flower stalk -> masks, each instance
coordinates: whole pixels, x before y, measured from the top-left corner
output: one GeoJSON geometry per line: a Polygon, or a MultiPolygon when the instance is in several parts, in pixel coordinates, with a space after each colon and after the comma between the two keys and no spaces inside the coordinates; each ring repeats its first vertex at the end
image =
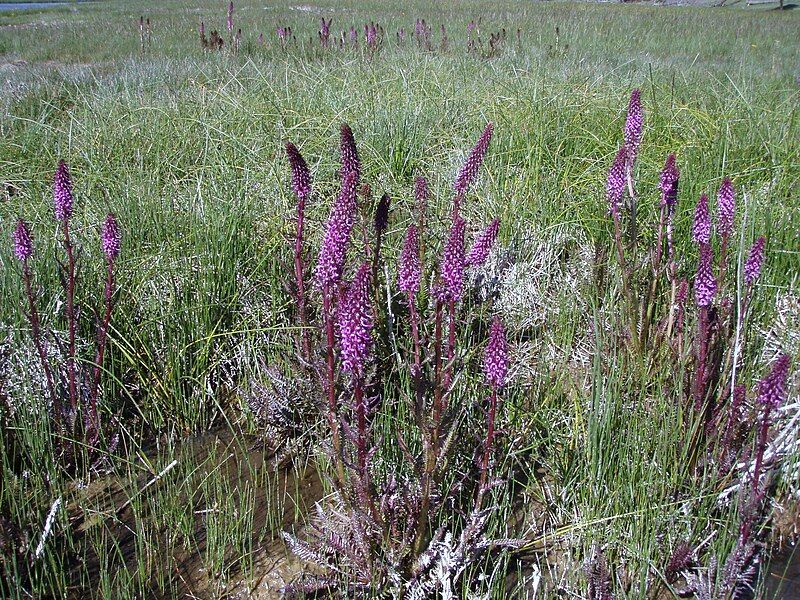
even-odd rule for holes
{"type": "Polygon", "coordinates": [[[490,459],[493,449],[499,390],[505,385],[508,368],[508,350],[505,329],[499,317],[495,316],[492,322],[489,338],[484,357],[484,373],[486,381],[491,388],[489,407],[487,414],[487,432],[484,444],[484,451],[480,469],[480,480],[477,494],[475,510],[480,510],[484,495],[490,488],[488,479],[490,459]]]}
{"type": "Polygon", "coordinates": [[[307,164],[294,144],[287,142],[286,147],[286,153],[290,164],[292,175],[292,187],[297,199],[296,212],[296,227],[294,243],[294,271],[297,309],[301,328],[301,345],[303,357],[307,362],[311,362],[311,345],[306,306],[305,280],[305,266],[303,258],[304,227],[306,203],[311,193],[311,178],[307,164]]]}
{"type": "Polygon", "coordinates": [[[62,410],[58,403],[58,399],[56,395],[54,381],[42,335],[40,321],[33,290],[32,278],[29,261],[33,253],[33,246],[29,228],[23,220],[19,218],[16,228],[12,234],[15,256],[22,263],[23,280],[26,298],[28,302],[28,319],[31,326],[32,336],[45,376],[48,394],[53,407],[53,414],[58,428],[60,421],[62,410]]]}
{"type": "Polygon", "coordinates": [[[77,311],[75,306],[76,260],[74,248],[70,238],[70,220],[73,210],[73,202],[72,183],[68,167],[65,161],[61,160],[58,165],[53,184],[54,210],[56,219],[62,223],[63,242],[67,255],[66,278],[66,313],[68,321],[68,350],[67,361],[69,400],[72,414],[76,416],[78,400],[76,352],[77,311]]]}
{"type": "Polygon", "coordinates": [[[100,434],[100,424],[97,407],[102,369],[108,338],[108,330],[112,313],[113,304],[112,300],[114,285],[114,265],[120,251],[121,238],[118,224],[114,215],[110,213],[106,218],[101,231],[101,239],[103,251],[107,265],[107,273],[104,291],[104,313],[97,336],[97,346],[92,384],[90,394],[89,413],[86,420],[90,446],[94,446],[98,441],[100,434]]]}

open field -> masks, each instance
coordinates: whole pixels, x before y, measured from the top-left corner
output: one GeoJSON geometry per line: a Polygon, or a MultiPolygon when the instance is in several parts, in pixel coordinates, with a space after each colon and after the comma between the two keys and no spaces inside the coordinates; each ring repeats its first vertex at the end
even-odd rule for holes
{"type": "MultiPolygon", "coordinates": [[[[695,581],[694,597],[723,598],[752,585],[756,597],[796,597],[776,583],[798,531],[800,496],[800,50],[800,11],[512,1],[236,3],[229,36],[224,1],[95,2],[54,9],[0,13],[0,549],[0,598],[274,597],[301,575],[331,575],[287,545],[283,531],[304,540],[339,507],[338,534],[367,537],[374,561],[339,552],[334,590],[353,595],[366,571],[378,573],[361,591],[365,597],[431,584],[416,597],[505,598],[672,598],[695,581]],[[395,505],[413,507],[423,493],[427,430],[415,413],[409,306],[395,283],[407,226],[420,219],[414,177],[425,176],[429,187],[419,308],[425,342],[434,338],[436,271],[453,222],[453,181],[489,121],[495,127],[486,158],[461,205],[468,245],[494,217],[500,220],[498,239],[485,266],[468,271],[465,297],[454,314],[455,358],[437,369],[431,348],[425,346],[424,373],[452,373],[447,426],[455,435],[418,539],[435,550],[437,577],[409,566],[382,570],[394,531],[380,521],[380,535],[353,534],[359,503],[342,496],[338,469],[359,482],[357,434],[350,463],[338,463],[326,405],[324,311],[314,269],[331,207],[347,177],[339,156],[340,124],[350,124],[360,156],[360,180],[372,189],[361,198],[344,278],[351,280],[373,239],[372,212],[384,192],[393,198],[371,305],[376,321],[368,373],[369,443],[376,446],[363,499],[393,493],[395,505]],[[68,293],[62,285],[62,228],[53,217],[53,177],[60,158],[70,166],[75,200],[70,231],[79,250],[76,293],[79,372],[93,373],[97,324],[102,321],[107,264],[98,236],[108,212],[115,214],[122,233],[99,397],[100,440],[89,440],[84,397],[76,426],[59,428],[57,403],[67,403],[68,293]],[[713,208],[724,177],[734,181],[737,207],[727,272],[709,312],[694,306],[700,246],[693,240],[696,202],[706,192],[713,208]],[[636,229],[623,211],[625,265],[620,266],[607,193],[607,176],[622,142],[629,96],[639,88],[645,124],[631,182],[636,187],[636,229]],[[285,142],[297,144],[310,169],[314,189],[306,209],[304,242],[311,353],[303,357],[293,263],[296,205],[285,142]],[[490,323],[496,314],[504,322],[510,350],[508,383],[501,390],[491,468],[483,468],[489,389],[482,370],[490,323]],[[33,291],[58,389],[53,403],[32,336],[22,267],[11,238],[21,216],[31,226],[33,291]],[[661,172],[668,154],[675,153],[681,180],[674,215],[675,273],[665,258],[649,276],[662,210],[661,172]],[[721,364],[698,408],[694,402],[704,318],[721,364]],[[790,359],[782,406],[765,416],[761,381],[784,352],[790,359]],[[510,539],[458,558],[455,547],[480,507],[487,510],[481,540],[510,539]],[[665,335],[679,277],[691,283],[684,337],[665,335]],[[745,271],[749,248],[765,235],[766,261],[753,287],[745,271]],[[202,49],[200,22],[226,39],[222,51],[202,49]],[[731,379],[748,389],[743,406],[732,409],[731,379]],[[375,20],[383,29],[372,49],[365,38],[364,25],[375,20]],[[320,18],[333,19],[328,48],[317,38],[320,18]],[[431,25],[430,43],[413,34],[417,18],[431,25]],[[684,542],[688,555],[681,568],[670,565],[684,542]],[[486,470],[497,486],[478,484],[486,470]],[[292,27],[282,43],[276,29],[292,27]]],[[[359,382],[337,362],[339,412],[355,431],[359,382]]]]}

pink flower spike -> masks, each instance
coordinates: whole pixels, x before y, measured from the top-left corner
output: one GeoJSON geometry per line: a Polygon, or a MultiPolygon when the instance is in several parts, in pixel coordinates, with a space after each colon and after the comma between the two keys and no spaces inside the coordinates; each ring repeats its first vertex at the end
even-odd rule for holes
{"type": "Polygon", "coordinates": [[[419,290],[421,275],[421,269],[419,253],[419,238],[417,226],[412,224],[408,228],[400,259],[398,274],[398,287],[403,293],[410,294],[416,294],[419,290]]]}
{"type": "Polygon", "coordinates": [[[73,209],[73,198],[71,177],[68,166],[64,160],[60,160],[57,169],[54,179],[53,187],[54,209],[56,219],[63,222],[69,220],[72,215],[73,209]]]}
{"type": "Polygon", "coordinates": [[[461,196],[465,195],[469,188],[476,178],[479,170],[485,158],[493,132],[493,125],[490,121],[486,126],[482,134],[463,165],[454,183],[454,189],[457,194],[461,196]]]}
{"type": "Polygon", "coordinates": [[[702,243],[700,247],[700,256],[695,283],[695,297],[697,305],[701,307],[706,307],[711,305],[717,290],[717,283],[713,273],[713,254],[711,246],[706,243],[702,243]]]}
{"type": "Polygon", "coordinates": [[[464,284],[465,250],[465,222],[462,217],[457,217],[454,221],[444,250],[444,254],[440,266],[440,282],[435,291],[438,299],[442,302],[459,302],[463,296],[464,284]]]}
{"type": "Polygon", "coordinates": [[[499,230],[499,219],[494,219],[481,233],[476,240],[466,259],[466,266],[478,267],[482,266],[485,262],[497,238],[499,230]]]}
{"type": "Polygon", "coordinates": [[[337,326],[339,338],[343,371],[350,373],[356,379],[362,379],[372,343],[370,332],[373,326],[373,317],[370,305],[371,268],[368,263],[363,263],[341,298],[337,316],[337,326]]]}
{"type": "Polygon", "coordinates": [[[18,219],[16,227],[12,234],[13,248],[14,254],[17,259],[24,263],[32,256],[33,246],[30,232],[27,225],[22,219],[18,219]]]}
{"type": "Polygon", "coordinates": [[[360,179],[361,173],[361,166],[356,144],[352,130],[348,124],[342,124],[340,128],[340,155],[342,174],[342,179],[351,172],[356,174],[356,187],[360,179]]]}
{"type": "Polygon", "coordinates": [[[758,387],[758,402],[763,405],[769,407],[774,410],[778,408],[785,402],[787,393],[786,386],[790,363],[790,357],[786,354],[782,354],[775,362],[770,373],[759,382],[758,387]]]}
{"type": "Polygon", "coordinates": [[[291,142],[287,142],[285,147],[290,166],[292,177],[292,184],[293,190],[298,199],[304,200],[311,194],[311,176],[307,165],[301,154],[295,145],[291,142]]]}
{"type": "Polygon", "coordinates": [[[624,131],[625,146],[627,153],[628,166],[633,165],[637,157],[642,135],[643,119],[639,89],[634,89],[630,98],[624,131]]]}
{"type": "Polygon", "coordinates": [[[709,210],[708,198],[706,194],[701,194],[700,198],[696,206],[692,231],[692,240],[701,245],[710,243],[711,235],[711,220],[709,210]]]}
{"type": "Polygon", "coordinates": [[[121,241],[121,236],[117,220],[113,214],[109,213],[104,221],[101,232],[101,240],[103,251],[108,261],[114,261],[118,256],[120,251],[121,241]]]}
{"type": "Polygon", "coordinates": [[[765,257],[765,246],[766,240],[764,236],[760,236],[753,244],[750,250],[744,266],[744,272],[746,284],[750,287],[760,275],[765,257]]]}
{"type": "Polygon", "coordinates": [[[662,197],[661,206],[666,206],[672,210],[676,204],[677,200],[678,186],[680,174],[676,164],[676,159],[674,154],[670,154],[667,158],[660,176],[659,187],[662,193],[662,197]]]}
{"type": "Polygon", "coordinates": [[[357,176],[355,172],[349,172],[344,177],[340,193],[330,213],[322,243],[315,272],[315,277],[319,286],[323,289],[340,281],[344,266],[347,249],[357,213],[356,194],[357,176]]]}
{"type": "Polygon", "coordinates": [[[725,178],[722,183],[717,196],[717,221],[719,234],[725,237],[729,237],[733,230],[735,214],[735,195],[734,188],[730,179],[725,178]]]}
{"type": "Polygon", "coordinates": [[[420,176],[415,178],[414,187],[415,200],[416,204],[416,209],[419,213],[424,215],[427,209],[428,196],[429,194],[427,180],[423,177],[420,176]]]}
{"type": "Polygon", "coordinates": [[[487,382],[496,389],[505,386],[508,367],[508,352],[507,343],[504,325],[499,317],[495,316],[492,322],[489,338],[484,357],[484,372],[487,382]]]}

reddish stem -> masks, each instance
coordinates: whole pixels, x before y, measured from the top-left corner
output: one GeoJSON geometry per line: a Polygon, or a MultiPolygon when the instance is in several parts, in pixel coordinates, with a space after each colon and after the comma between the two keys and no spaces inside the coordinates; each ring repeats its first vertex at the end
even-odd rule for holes
{"type": "Polygon", "coordinates": [[[66,298],[66,308],[69,331],[69,341],[67,361],[70,403],[73,414],[77,414],[77,404],[78,398],[76,364],[76,342],[77,316],[74,303],[76,262],[74,252],[69,233],[69,219],[64,219],[64,243],[68,258],[68,264],[66,298]]]}
{"type": "Polygon", "coordinates": [[[727,268],[727,254],[729,239],[729,235],[723,235],[721,245],[719,265],[720,265],[719,284],[720,286],[724,285],[724,281],[727,268]]]}
{"type": "Polygon", "coordinates": [[[658,284],[659,269],[661,264],[663,240],[668,208],[666,205],[661,207],[660,217],[656,244],[652,259],[652,276],[647,298],[643,308],[642,327],[640,341],[640,346],[642,349],[646,348],[647,344],[655,308],[655,300],[658,284]]]}
{"type": "Polygon", "coordinates": [[[437,300],[435,309],[434,356],[434,390],[433,417],[429,433],[426,433],[427,425],[423,420],[423,438],[425,446],[425,459],[420,483],[422,492],[422,497],[414,545],[414,555],[420,555],[425,538],[434,474],[438,458],[439,445],[438,440],[442,408],[441,362],[442,330],[442,303],[437,300]]]}
{"type": "Polygon", "coordinates": [[[358,466],[360,475],[365,486],[367,481],[367,437],[366,408],[363,393],[363,387],[361,381],[357,381],[354,390],[354,400],[356,409],[357,425],[357,446],[358,466]]]}
{"type": "MultiPolygon", "coordinates": [[[[726,453],[729,451],[734,430],[738,417],[741,404],[741,399],[745,395],[739,396],[734,391],[732,400],[728,408],[728,414],[725,420],[725,427],[720,445],[721,449],[720,464],[725,464],[724,458],[726,453]]],[[[720,416],[720,421],[723,419],[720,416]]]]}
{"type": "Polygon", "coordinates": [[[423,392],[421,366],[421,357],[419,327],[419,316],[416,305],[414,292],[408,292],[408,300],[413,344],[414,362],[411,375],[416,397],[415,414],[418,422],[422,427],[423,399],[423,392]]]}
{"type": "Polygon", "coordinates": [[[442,344],[442,313],[443,307],[441,302],[437,300],[435,310],[434,357],[434,395],[433,418],[433,434],[432,439],[434,443],[438,443],[438,424],[441,417],[443,389],[441,380],[442,344]]]}
{"type": "Polygon", "coordinates": [[[305,296],[303,252],[303,236],[305,212],[305,196],[298,197],[296,233],[294,249],[294,267],[297,290],[297,296],[298,312],[301,328],[302,350],[305,361],[311,361],[311,349],[306,311],[305,296]]]}
{"type": "Polygon", "coordinates": [[[332,308],[332,290],[328,284],[323,291],[323,307],[326,332],[327,386],[328,396],[328,418],[332,436],[333,457],[340,485],[344,485],[345,481],[343,459],[341,445],[336,396],[335,367],[335,357],[334,350],[335,346],[334,319],[332,308]]]}
{"type": "Polygon", "coordinates": [[[706,377],[705,375],[708,349],[709,319],[709,310],[707,306],[700,307],[700,320],[698,326],[697,366],[694,383],[694,392],[695,408],[697,411],[701,410],[706,395],[705,382],[706,377]]]}
{"type": "Polygon", "coordinates": [[[90,397],[90,413],[92,437],[90,441],[90,445],[94,445],[98,440],[100,432],[97,404],[102,368],[108,336],[108,331],[112,310],[112,298],[114,282],[113,261],[111,258],[108,262],[108,269],[104,292],[105,312],[98,334],[97,345],[97,349],[92,387],[90,397]]]}
{"type": "Polygon", "coordinates": [[[637,224],[637,201],[634,189],[632,168],[633,170],[633,164],[628,160],[626,160],[626,178],[630,204],[629,208],[630,216],[629,233],[631,249],[635,251],[638,237],[637,224]]]}
{"type": "Polygon", "coordinates": [[[665,205],[661,207],[658,234],[653,263],[653,269],[655,274],[661,262],[663,242],[667,218],[668,207],[665,205]]]}
{"type": "Polygon", "coordinates": [[[630,275],[624,253],[620,220],[618,212],[614,212],[613,214],[615,245],[622,275],[623,291],[623,295],[628,309],[631,346],[638,347],[637,323],[637,313],[631,292],[630,281],[630,275]]]}
{"type": "Polygon", "coordinates": [[[487,485],[489,464],[495,433],[495,425],[497,401],[497,387],[493,384],[489,409],[487,417],[487,434],[485,443],[483,459],[481,465],[481,475],[476,502],[476,510],[480,509],[484,495],[487,490],[487,485]]]}
{"type": "Polygon", "coordinates": [[[452,381],[452,372],[454,363],[456,342],[456,320],[455,316],[456,310],[454,301],[449,301],[448,306],[448,347],[447,362],[445,366],[444,383],[444,391],[449,392],[452,381]]]}
{"type": "Polygon", "coordinates": [[[23,263],[23,278],[25,286],[25,292],[28,300],[29,308],[29,320],[32,330],[32,337],[38,353],[46,379],[48,390],[53,406],[53,412],[57,425],[60,420],[61,414],[61,410],[55,392],[55,385],[44,345],[42,341],[40,322],[32,288],[30,269],[26,259],[23,263]]]}
{"type": "Polygon", "coordinates": [[[743,521],[740,530],[740,536],[746,542],[749,538],[756,507],[762,501],[765,491],[761,487],[760,482],[763,457],[766,448],[769,426],[770,406],[765,406],[759,430],[759,434],[756,444],[756,458],[752,476],[750,505],[747,509],[747,516],[743,521]]]}

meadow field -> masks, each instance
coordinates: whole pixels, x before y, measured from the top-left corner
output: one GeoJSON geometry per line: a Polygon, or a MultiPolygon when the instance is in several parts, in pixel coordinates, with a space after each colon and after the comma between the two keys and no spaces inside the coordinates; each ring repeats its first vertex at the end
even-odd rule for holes
{"type": "Polygon", "coordinates": [[[694,7],[496,0],[306,2],[105,0],[0,15],[0,598],[274,598],[284,597],[697,599],[800,597],[794,548],[800,521],[800,11],[760,6],[694,7]]]}

